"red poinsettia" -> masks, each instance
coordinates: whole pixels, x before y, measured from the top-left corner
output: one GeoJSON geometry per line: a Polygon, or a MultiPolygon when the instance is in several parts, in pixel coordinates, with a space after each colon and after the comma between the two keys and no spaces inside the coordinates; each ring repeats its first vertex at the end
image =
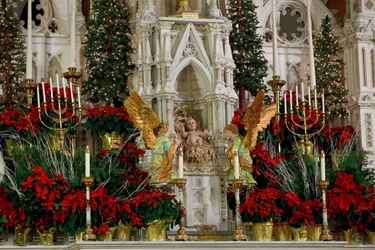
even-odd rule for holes
{"type": "Polygon", "coordinates": [[[12,231],[16,225],[21,224],[23,220],[25,220],[26,216],[24,212],[25,211],[18,211],[18,209],[16,209],[14,204],[6,192],[5,188],[2,186],[0,186],[0,233],[4,233],[12,231]]]}
{"type": "Polygon", "coordinates": [[[361,184],[356,184],[354,181],[354,174],[346,174],[340,171],[337,176],[333,189],[327,194],[327,201],[328,217],[331,218],[339,229],[347,230],[354,226],[358,226],[360,223],[361,211],[365,210],[367,207],[364,197],[364,193],[365,187],[361,184]]]}
{"type": "Polygon", "coordinates": [[[156,220],[166,220],[168,224],[170,224],[173,226],[180,222],[181,218],[184,216],[182,207],[180,203],[175,199],[175,195],[173,195],[159,191],[141,191],[136,193],[129,199],[132,209],[142,222],[143,223],[132,223],[134,224],[138,224],[138,226],[146,226],[147,224],[156,220]]]}
{"type": "Polygon", "coordinates": [[[31,112],[25,113],[21,110],[6,109],[0,113],[0,129],[3,131],[18,132],[24,135],[34,135],[39,130],[37,126],[41,123],[39,119],[37,109],[31,109],[31,112]]]}
{"type": "Polygon", "coordinates": [[[323,131],[322,135],[324,138],[324,143],[328,143],[336,148],[342,149],[345,145],[349,145],[352,141],[353,140],[354,128],[351,126],[343,126],[345,127],[340,127],[328,128],[323,131]]]}
{"type": "Polygon", "coordinates": [[[98,132],[99,135],[103,135],[106,133],[110,133],[116,130],[119,134],[123,134],[127,137],[134,132],[133,125],[131,121],[128,113],[125,107],[120,107],[104,106],[102,107],[95,107],[86,109],[86,113],[85,117],[87,117],[86,127],[91,130],[98,132]]]}
{"type": "Polygon", "coordinates": [[[21,182],[22,187],[21,191],[25,195],[21,197],[22,209],[26,212],[25,226],[33,226],[42,230],[46,229],[55,225],[60,219],[60,213],[58,212],[65,194],[68,192],[68,181],[60,174],[55,174],[47,173],[43,167],[37,166],[32,167],[32,174],[26,177],[23,182],[21,182]]]}
{"type": "Polygon", "coordinates": [[[282,198],[282,192],[275,188],[268,187],[263,189],[256,188],[255,192],[253,193],[246,199],[244,203],[240,205],[240,212],[242,216],[244,222],[251,222],[255,223],[262,222],[267,222],[281,216],[283,212],[283,210],[277,207],[276,203],[278,199],[282,198]]]}

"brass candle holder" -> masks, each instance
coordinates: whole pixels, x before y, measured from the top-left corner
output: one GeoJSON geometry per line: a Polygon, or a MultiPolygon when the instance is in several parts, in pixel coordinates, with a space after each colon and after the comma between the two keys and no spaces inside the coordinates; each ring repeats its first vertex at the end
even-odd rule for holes
{"type": "MultiPolygon", "coordinates": [[[[187,180],[182,178],[180,179],[176,179],[172,181],[177,185],[177,186],[179,190],[179,201],[180,201],[182,208],[183,206],[184,197],[183,195],[187,180]]],[[[189,240],[189,236],[186,234],[186,230],[185,230],[183,218],[181,218],[179,225],[179,229],[175,238],[176,241],[185,241],[189,240]]]]}
{"type": "Polygon", "coordinates": [[[319,188],[322,190],[322,201],[323,209],[322,207],[323,226],[322,233],[320,237],[321,240],[324,241],[331,241],[333,240],[333,236],[330,234],[330,230],[328,228],[327,210],[326,201],[326,191],[329,185],[329,181],[324,180],[320,180],[318,183],[319,188]]]}
{"type": "Polygon", "coordinates": [[[77,72],[77,68],[73,67],[69,67],[68,70],[68,72],[63,73],[63,75],[67,80],[70,84],[70,82],[74,85],[76,85],[78,81],[78,79],[83,75],[79,72],[77,72]]]}
{"type": "MultiPolygon", "coordinates": [[[[268,81],[267,84],[271,87],[275,97],[276,107],[276,112],[275,119],[277,124],[281,125],[280,122],[281,113],[280,112],[280,93],[282,88],[286,83],[286,81],[282,80],[279,75],[274,75],[272,80],[268,81]]],[[[275,140],[277,156],[281,154],[281,141],[280,134],[278,134],[276,140],[275,140]]]]}
{"type": "Polygon", "coordinates": [[[32,103],[32,99],[34,95],[34,92],[38,85],[39,84],[34,84],[34,80],[32,79],[27,79],[21,84],[20,88],[25,90],[25,91],[27,102],[28,107],[30,108],[32,103]]]}
{"type": "Polygon", "coordinates": [[[248,236],[247,236],[243,233],[242,224],[242,220],[240,212],[240,190],[243,185],[244,185],[245,181],[244,179],[241,178],[237,179],[228,180],[229,185],[231,185],[234,190],[235,194],[236,204],[236,209],[235,228],[235,232],[232,238],[232,240],[237,241],[244,241],[248,240],[248,236]]]}
{"type": "Polygon", "coordinates": [[[93,232],[93,230],[91,227],[91,208],[90,193],[90,189],[94,181],[94,178],[92,177],[83,177],[82,180],[83,185],[85,186],[86,192],[86,224],[87,226],[82,236],[82,240],[87,241],[94,241],[96,240],[96,236],[93,232]]]}

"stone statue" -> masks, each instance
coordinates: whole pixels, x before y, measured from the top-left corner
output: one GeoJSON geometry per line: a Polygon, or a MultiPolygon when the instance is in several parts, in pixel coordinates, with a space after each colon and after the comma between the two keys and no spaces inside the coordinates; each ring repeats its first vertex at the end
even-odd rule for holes
{"type": "Polygon", "coordinates": [[[170,142],[169,136],[171,132],[168,123],[160,123],[157,115],[142,99],[134,90],[130,90],[130,95],[128,99],[123,102],[125,106],[132,122],[133,122],[135,128],[139,129],[142,133],[147,149],[153,149],[151,160],[153,166],[150,173],[152,182],[157,183],[162,183],[170,181],[173,177],[173,171],[172,163],[178,147],[182,140],[175,139],[173,143],[170,142]],[[154,129],[157,129],[157,137],[154,133],[154,129]]]}
{"type": "Polygon", "coordinates": [[[227,125],[224,130],[227,137],[234,142],[228,151],[228,158],[230,162],[230,169],[228,173],[228,179],[234,179],[234,152],[238,151],[239,169],[239,176],[245,180],[247,184],[256,184],[256,183],[251,174],[253,170],[252,161],[250,154],[251,150],[256,146],[258,134],[266,128],[270,122],[272,117],[276,115],[276,104],[272,104],[263,110],[263,103],[265,94],[264,90],[260,90],[251,105],[246,110],[243,121],[245,126],[246,134],[243,138],[239,135],[238,128],[232,124],[227,125]]]}

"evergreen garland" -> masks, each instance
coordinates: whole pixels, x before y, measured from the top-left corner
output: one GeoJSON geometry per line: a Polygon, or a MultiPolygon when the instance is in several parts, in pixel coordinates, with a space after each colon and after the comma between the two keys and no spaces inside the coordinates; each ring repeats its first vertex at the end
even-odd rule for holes
{"type": "Polygon", "coordinates": [[[338,53],[340,52],[340,48],[337,39],[333,34],[333,30],[330,23],[330,19],[327,15],[322,21],[320,26],[318,35],[314,40],[314,48],[315,62],[316,76],[317,92],[324,92],[325,96],[325,103],[328,108],[329,112],[327,115],[327,120],[332,120],[336,118],[344,118],[349,114],[345,106],[347,101],[346,99],[348,91],[343,84],[345,79],[342,75],[344,64],[343,60],[339,59],[338,53]]]}
{"type": "Polygon", "coordinates": [[[232,23],[232,30],[229,37],[233,53],[233,58],[235,62],[236,66],[233,77],[234,79],[234,85],[237,90],[243,87],[243,88],[248,90],[254,97],[260,89],[267,89],[266,85],[263,84],[263,78],[267,76],[267,61],[264,56],[262,41],[262,38],[257,32],[259,22],[255,10],[257,7],[254,5],[253,0],[230,0],[228,7],[228,17],[232,23]]]}
{"type": "Polygon", "coordinates": [[[26,67],[25,62],[25,42],[21,36],[21,31],[20,20],[15,14],[13,8],[6,3],[6,1],[2,0],[0,8],[0,80],[0,85],[1,85],[4,98],[2,103],[11,104],[16,104],[19,99],[15,97],[19,91],[19,80],[25,72],[26,67]]]}
{"type": "Polygon", "coordinates": [[[129,14],[125,5],[120,0],[97,0],[92,2],[93,18],[88,20],[87,25],[88,32],[86,36],[86,41],[84,44],[83,54],[87,60],[86,67],[88,71],[88,78],[84,85],[83,94],[87,94],[87,100],[93,104],[103,102],[117,106],[122,106],[122,94],[128,94],[127,80],[135,66],[131,61],[130,55],[134,50],[131,46],[131,31],[127,19],[129,14]]]}

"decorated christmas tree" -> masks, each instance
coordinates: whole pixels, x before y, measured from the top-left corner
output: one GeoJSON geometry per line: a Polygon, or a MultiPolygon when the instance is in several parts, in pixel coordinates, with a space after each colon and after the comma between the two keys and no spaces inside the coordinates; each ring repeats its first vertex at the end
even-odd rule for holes
{"type": "Polygon", "coordinates": [[[0,8],[0,84],[0,91],[3,104],[16,104],[17,100],[16,96],[19,91],[19,82],[25,71],[25,67],[24,52],[25,48],[24,41],[21,36],[21,28],[19,19],[16,17],[12,6],[7,4],[6,1],[2,0],[0,8]]]}
{"type": "Polygon", "coordinates": [[[334,35],[330,22],[330,19],[327,15],[322,21],[318,34],[314,41],[315,66],[316,72],[317,92],[324,92],[325,96],[325,103],[328,108],[329,106],[329,114],[327,114],[327,118],[331,121],[336,118],[344,118],[347,116],[348,112],[345,107],[348,90],[344,87],[344,78],[342,74],[344,63],[339,56],[340,48],[337,39],[334,35]]]}
{"type": "Polygon", "coordinates": [[[233,58],[237,67],[234,71],[234,83],[236,90],[239,90],[240,106],[239,108],[242,109],[246,107],[245,101],[245,90],[249,91],[254,97],[260,89],[264,89],[268,88],[263,83],[263,78],[267,76],[267,61],[265,58],[262,43],[262,37],[257,32],[259,22],[255,11],[256,7],[253,2],[253,0],[230,0],[228,7],[228,17],[232,23],[232,30],[230,34],[230,41],[233,53],[233,58]]]}
{"type": "Polygon", "coordinates": [[[122,105],[122,100],[128,92],[127,82],[128,78],[135,66],[131,62],[130,54],[134,51],[131,45],[131,32],[127,18],[129,14],[125,5],[120,0],[98,0],[92,2],[92,18],[87,21],[87,30],[86,41],[84,44],[83,54],[87,60],[86,65],[88,73],[88,79],[84,84],[83,93],[87,95],[87,100],[92,103],[96,103],[103,102],[107,104],[114,104],[116,107],[122,105]]]}

